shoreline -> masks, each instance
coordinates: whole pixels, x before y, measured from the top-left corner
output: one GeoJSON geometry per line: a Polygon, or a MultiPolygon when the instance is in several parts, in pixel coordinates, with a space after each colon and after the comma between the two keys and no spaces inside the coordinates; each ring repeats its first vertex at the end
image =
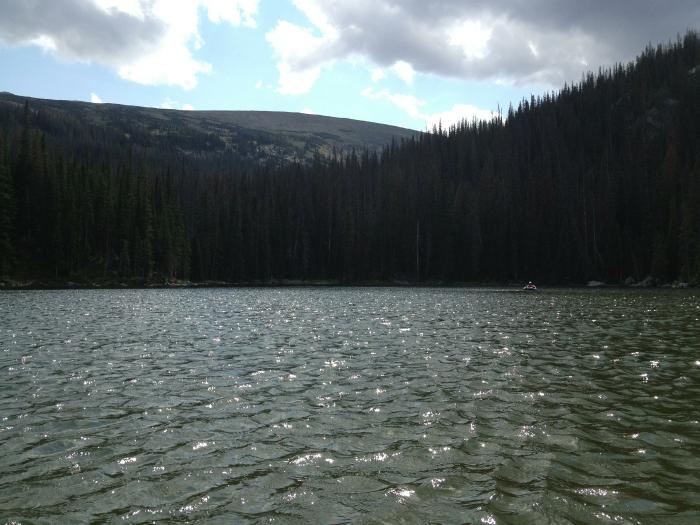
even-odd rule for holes
{"type": "MultiPolygon", "coordinates": [[[[150,289],[196,289],[219,288],[310,288],[315,287],[340,288],[349,287],[372,288],[504,288],[515,291],[522,291],[523,283],[511,282],[450,282],[438,281],[416,282],[399,280],[391,281],[346,281],[324,280],[301,280],[279,279],[264,281],[241,282],[211,281],[192,282],[188,281],[154,282],[126,281],[85,282],[65,281],[21,280],[5,279],[0,281],[0,291],[37,290],[127,290],[150,289]]],[[[700,287],[695,283],[676,282],[670,283],[662,283],[651,284],[643,282],[633,284],[579,283],[556,283],[540,285],[537,290],[544,290],[554,288],[587,289],[591,290],[612,289],[695,289],[700,287]]]]}

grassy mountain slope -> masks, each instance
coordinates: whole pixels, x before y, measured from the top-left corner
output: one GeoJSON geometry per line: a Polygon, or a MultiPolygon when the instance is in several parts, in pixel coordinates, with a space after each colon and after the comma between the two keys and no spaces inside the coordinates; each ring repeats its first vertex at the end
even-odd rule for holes
{"type": "Polygon", "coordinates": [[[83,126],[91,125],[115,132],[125,145],[131,144],[149,147],[168,147],[195,156],[227,151],[246,160],[260,162],[272,161],[311,160],[316,153],[328,158],[335,151],[342,154],[365,149],[378,151],[391,142],[420,135],[418,131],[392,126],[355,120],[297,113],[257,111],[182,111],[110,104],[94,104],[82,102],[39,99],[18,96],[4,92],[0,94],[0,109],[16,107],[28,100],[32,110],[47,113],[57,120],[67,120],[83,126]]]}

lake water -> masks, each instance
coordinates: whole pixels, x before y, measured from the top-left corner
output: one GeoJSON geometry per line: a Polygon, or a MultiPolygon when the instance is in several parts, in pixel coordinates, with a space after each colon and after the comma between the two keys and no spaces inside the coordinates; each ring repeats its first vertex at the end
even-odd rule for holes
{"type": "Polygon", "coordinates": [[[700,295],[695,291],[547,290],[535,293],[485,289],[297,289],[95,290],[0,292],[0,519],[10,523],[200,521],[206,523],[504,523],[700,524],[700,295]]]}

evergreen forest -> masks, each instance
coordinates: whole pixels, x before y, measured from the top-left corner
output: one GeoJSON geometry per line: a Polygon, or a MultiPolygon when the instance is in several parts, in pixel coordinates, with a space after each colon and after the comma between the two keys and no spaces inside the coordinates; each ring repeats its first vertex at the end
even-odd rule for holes
{"type": "Polygon", "coordinates": [[[23,103],[0,105],[0,279],[16,282],[144,285],[186,282],[265,283],[291,281],[349,283],[479,283],[536,281],[543,284],[581,284],[593,280],[616,284],[652,278],[660,283],[679,281],[700,284],[700,35],[693,31],[673,42],[644,50],[636,61],[585,75],[580,82],[519,103],[491,121],[468,121],[389,144],[381,151],[358,151],[293,162],[248,162],[227,151],[183,151],[164,142],[128,141],[124,132],[23,103]]]}

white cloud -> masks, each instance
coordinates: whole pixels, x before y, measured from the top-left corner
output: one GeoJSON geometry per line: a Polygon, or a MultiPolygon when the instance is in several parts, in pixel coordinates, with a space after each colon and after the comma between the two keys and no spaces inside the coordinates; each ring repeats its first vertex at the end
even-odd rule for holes
{"type": "Polygon", "coordinates": [[[385,78],[386,74],[382,68],[376,68],[372,71],[371,75],[372,83],[376,83],[380,81],[385,78]]]}
{"type": "Polygon", "coordinates": [[[408,63],[404,61],[398,61],[390,68],[404,83],[408,85],[412,84],[415,76],[415,72],[412,66],[408,63]]]}
{"type": "Polygon", "coordinates": [[[183,104],[182,109],[182,110],[189,111],[194,111],[195,109],[193,105],[189,104],[183,104]]]}
{"type": "Polygon", "coordinates": [[[119,67],[118,72],[122,78],[144,85],[157,85],[162,84],[182,87],[187,90],[193,89],[197,84],[199,75],[210,73],[212,68],[210,64],[196,59],[192,54],[192,47],[197,49],[203,44],[198,31],[198,2],[178,3],[179,9],[173,9],[171,2],[158,1],[152,7],[154,16],[163,21],[167,29],[158,46],[142,56],[119,67]]]}
{"type": "Polygon", "coordinates": [[[294,70],[288,63],[280,62],[277,67],[279,72],[279,78],[277,91],[281,94],[290,95],[301,95],[309,92],[319,77],[321,72],[321,67],[316,67],[300,70],[294,70]]]}
{"type": "Polygon", "coordinates": [[[199,32],[200,13],[205,12],[211,22],[254,27],[259,0],[123,0],[34,0],[30,2],[3,2],[0,23],[0,41],[13,45],[36,45],[66,60],[102,64],[114,70],[124,79],[146,85],[170,85],[190,89],[196,87],[200,75],[211,72],[212,66],[193,55],[204,43],[199,32]]]}
{"type": "Polygon", "coordinates": [[[496,116],[494,112],[466,104],[456,104],[449,110],[437,113],[429,114],[423,113],[421,109],[427,102],[412,95],[394,93],[385,89],[377,91],[371,87],[367,87],[360,93],[364,97],[376,101],[386,101],[405,112],[409,117],[424,121],[426,129],[431,130],[435,127],[440,126],[444,129],[459,123],[463,120],[472,121],[476,119],[490,121],[496,116]]]}
{"type": "Polygon", "coordinates": [[[449,45],[455,47],[460,48],[466,59],[471,60],[475,59],[482,60],[486,57],[487,47],[494,31],[492,27],[487,27],[479,21],[469,20],[464,20],[447,29],[447,36],[449,45]]]}
{"type": "Polygon", "coordinates": [[[311,115],[315,115],[316,113],[311,109],[307,107],[301,110],[301,113],[311,115]]]}
{"type": "MultiPolygon", "coordinates": [[[[268,39],[280,61],[287,65],[287,74],[319,68],[320,72],[336,61],[365,62],[370,69],[394,71],[408,85],[416,73],[426,73],[453,78],[498,81],[510,84],[547,84],[554,87],[566,81],[577,81],[584,70],[632,59],[649,42],[663,42],[684,31],[700,19],[700,3],[696,0],[676,0],[664,3],[657,0],[619,0],[595,3],[595,8],[583,9],[579,0],[403,0],[293,0],[294,5],[309,21],[298,26],[282,19],[271,33],[287,34],[288,39],[268,39]],[[302,37],[303,46],[292,39],[294,35],[302,37]],[[294,32],[284,25],[294,25],[294,32]]],[[[375,73],[373,83],[382,79],[381,73],[375,73]]]]}
{"type": "Polygon", "coordinates": [[[36,46],[41,48],[45,52],[55,52],[57,48],[55,41],[50,37],[46,35],[41,35],[29,41],[29,43],[36,46]]]}
{"type": "Polygon", "coordinates": [[[96,94],[95,93],[91,93],[90,96],[90,102],[92,103],[99,104],[103,103],[102,99],[96,94]]]}
{"type": "Polygon", "coordinates": [[[156,0],[148,9],[151,15],[162,22],[166,30],[158,45],[148,53],[118,68],[118,72],[121,77],[144,85],[157,85],[161,84],[179,86],[187,90],[193,89],[197,84],[199,75],[211,73],[212,68],[210,64],[195,58],[192,53],[204,44],[198,30],[199,22],[199,9],[203,7],[207,12],[210,20],[215,23],[225,22],[238,26],[251,15],[234,1],[226,5],[220,1],[208,0],[180,0],[175,8],[172,1],[164,0],[156,0]]]}
{"type": "Polygon", "coordinates": [[[207,9],[209,20],[214,23],[227,22],[234,26],[244,25],[253,28],[257,26],[255,18],[257,13],[259,0],[201,0],[202,5],[207,9]]]}
{"type": "MultiPolygon", "coordinates": [[[[329,46],[334,38],[332,32],[315,37],[311,29],[302,27],[286,21],[279,21],[275,27],[266,35],[266,39],[271,45],[278,59],[277,66],[279,74],[278,87],[277,91],[282,94],[297,95],[309,92],[320,75],[322,68],[330,66],[331,62],[322,60],[314,61],[308,59],[318,55],[329,46]]],[[[319,28],[325,28],[325,19],[317,18],[318,14],[311,10],[309,16],[317,22],[319,28]]],[[[303,4],[302,0],[296,0],[294,4],[303,4]]]]}
{"type": "Polygon", "coordinates": [[[366,87],[361,93],[362,96],[371,100],[382,100],[387,101],[406,112],[411,118],[424,118],[419,109],[427,103],[423,100],[419,99],[413,95],[399,94],[391,92],[385,89],[377,91],[370,87],[366,87]]]}
{"type": "Polygon", "coordinates": [[[537,47],[532,41],[528,41],[528,47],[533,56],[537,58],[538,56],[539,58],[539,51],[537,47]]]}
{"type": "Polygon", "coordinates": [[[293,4],[297,7],[322,34],[332,39],[338,38],[338,32],[331,20],[331,15],[320,0],[293,0],[293,4]]]}

